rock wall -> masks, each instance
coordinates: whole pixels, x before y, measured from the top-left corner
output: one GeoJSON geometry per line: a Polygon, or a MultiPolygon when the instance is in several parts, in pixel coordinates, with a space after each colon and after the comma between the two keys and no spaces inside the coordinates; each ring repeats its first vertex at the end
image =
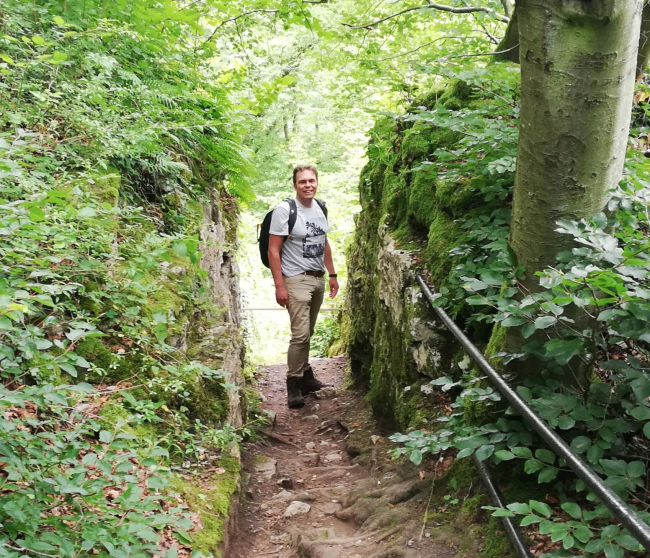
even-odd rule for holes
{"type": "Polygon", "coordinates": [[[378,228],[376,259],[364,259],[363,251],[354,246],[350,253],[349,265],[355,272],[353,283],[349,288],[349,310],[353,318],[346,326],[349,337],[348,350],[353,376],[368,386],[370,401],[377,416],[397,422],[401,426],[421,426],[427,415],[433,393],[427,384],[429,380],[448,374],[457,348],[450,333],[432,311],[416,282],[417,252],[398,248],[386,225],[382,225],[378,228]]]}
{"type": "Polygon", "coordinates": [[[225,215],[222,201],[217,192],[213,192],[210,204],[203,205],[203,221],[199,236],[201,243],[201,267],[207,274],[215,307],[220,310],[220,319],[207,325],[198,324],[195,341],[199,346],[199,354],[204,358],[222,360],[221,368],[228,374],[228,381],[239,389],[227,391],[228,400],[227,423],[236,428],[241,427],[243,423],[243,412],[241,395],[245,382],[243,374],[245,349],[243,339],[240,333],[241,319],[241,307],[239,283],[239,270],[234,256],[238,247],[236,231],[238,222],[233,215],[225,215]]]}
{"type": "MultiPolygon", "coordinates": [[[[502,201],[486,203],[478,190],[490,178],[469,176],[455,181],[442,179],[436,165],[422,166],[423,161],[436,162],[436,149],[456,149],[463,135],[450,129],[421,124],[415,127],[406,118],[387,118],[378,121],[372,131],[367,151],[369,161],[362,173],[359,186],[362,211],[356,217],[356,234],[348,253],[349,282],[346,311],[341,322],[342,341],[349,356],[353,378],[369,387],[369,396],[376,413],[403,428],[424,426],[436,395],[428,384],[431,378],[459,373],[458,363],[464,353],[424,299],[415,279],[415,269],[425,273],[436,289],[448,286],[455,260],[451,250],[460,245],[462,232],[461,220],[488,215],[503,205],[502,201]]],[[[458,81],[414,103],[431,109],[442,106],[448,111],[478,108],[486,101],[464,82],[458,81]]],[[[475,342],[481,342],[481,334],[474,336],[475,342]]],[[[463,309],[456,318],[463,320],[463,309]]],[[[482,335],[489,340],[489,330],[482,335]]]]}

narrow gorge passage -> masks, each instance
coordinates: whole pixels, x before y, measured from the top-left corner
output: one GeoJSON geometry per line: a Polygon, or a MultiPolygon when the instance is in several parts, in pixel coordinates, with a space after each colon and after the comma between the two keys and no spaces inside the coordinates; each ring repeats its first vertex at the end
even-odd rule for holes
{"type": "Polygon", "coordinates": [[[423,526],[425,514],[443,510],[428,508],[433,488],[446,483],[436,482],[449,467],[451,460],[439,463],[434,470],[421,472],[409,463],[391,460],[387,452],[389,445],[386,435],[376,425],[361,392],[344,388],[345,357],[327,359],[311,359],[316,375],[334,386],[307,398],[305,408],[292,411],[286,407],[285,365],[262,366],[258,372],[258,387],[264,397],[263,407],[275,413],[275,423],[262,438],[244,447],[245,502],[240,509],[237,537],[233,537],[228,554],[229,558],[265,556],[280,558],[300,557],[319,558],[408,558],[472,556],[480,552],[480,541],[458,526],[444,526],[432,519],[423,526]]]}

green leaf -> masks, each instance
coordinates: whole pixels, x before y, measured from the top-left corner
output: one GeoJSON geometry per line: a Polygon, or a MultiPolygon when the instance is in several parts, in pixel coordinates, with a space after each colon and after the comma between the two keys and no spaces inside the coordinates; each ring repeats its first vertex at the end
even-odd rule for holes
{"type": "Polygon", "coordinates": [[[582,516],[582,511],[579,505],[575,503],[571,502],[567,502],[561,505],[562,509],[569,514],[572,518],[576,519],[580,519],[582,516]]]}
{"type": "Polygon", "coordinates": [[[558,471],[555,467],[546,467],[538,474],[538,483],[544,483],[549,482],[553,480],[557,477],[558,471]]]}
{"type": "Polygon", "coordinates": [[[576,339],[569,341],[565,341],[557,339],[554,339],[545,344],[546,354],[547,358],[555,358],[560,365],[566,365],[572,358],[580,353],[583,346],[583,341],[580,339],[576,339]]]}
{"type": "Polygon", "coordinates": [[[650,419],[650,407],[643,406],[639,406],[630,411],[630,415],[636,419],[641,421],[645,421],[650,419]]]}
{"type": "Polygon", "coordinates": [[[519,395],[528,403],[532,402],[532,393],[530,389],[524,386],[517,386],[516,390],[519,395]]]}
{"type": "Polygon", "coordinates": [[[578,436],[571,441],[571,448],[577,453],[583,453],[592,446],[592,441],[588,438],[584,436],[578,436]]]}
{"type": "Polygon", "coordinates": [[[415,449],[410,452],[409,458],[416,466],[421,464],[423,457],[422,453],[419,449],[415,449]]]}
{"type": "Polygon", "coordinates": [[[603,468],[606,474],[611,475],[625,476],[627,471],[627,466],[624,461],[616,460],[602,459],[598,462],[603,468]]]}
{"type": "Polygon", "coordinates": [[[494,453],[494,455],[498,458],[503,461],[513,460],[516,456],[511,452],[506,450],[500,450],[494,453]]]}
{"type": "Polygon", "coordinates": [[[174,241],[172,244],[172,248],[175,253],[181,257],[187,257],[188,253],[187,244],[183,241],[174,241]]]}
{"type": "Polygon", "coordinates": [[[45,218],[45,214],[43,210],[39,207],[37,206],[33,206],[29,208],[29,211],[30,219],[35,222],[40,222],[44,220],[45,218]]]}
{"type": "Polygon", "coordinates": [[[538,449],[535,453],[535,457],[541,461],[552,466],[555,462],[556,457],[553,452],[545,449],[538,449]]]}
{"type": "Polygon", "coordinates": [[[462,450],[457,454],[457,458],[460,459],[473,455],[475,448],[471,447],[470,448],[466,448],[462,450]]]}
{"type": "Polygon", "coordinates": [[[536,472],[544,468],[544,464],[540,461],[536,459],[531,459],[526,461],[524,465],[524,469],[526,473],[531,474],[536,472]]]}
{"type": "Polygon", "coordinates": [[[515,448],[511,448],[511,451],[515,456],[525,458],[532,458],[532,452],[529,448],[525,447],[513,447],[515,448]]]}
{"type": "Polygon", "coordinates": [[[90,218],[94,217],[98,214],[97,213],[95,209],[91,207],[83,207],[77,212],[78,217],[86,218],[90,218]]]}
{"type": "Polygon", "coordinates": [[[574,427],[576,422],[573,418],[572,418],[568,416],[564,415],[559,417],[558,418],[558,427],[561,429],[566,430],[570,429],[574,427]]]}
{"type": "Polygon", "coordinates": [[[513,513],[523,515],[527,515],[531,513],[531,508],[528,504],[522,503],[513,503],[508,505],[507,504],[507,508],[513,512],[513,513]]]}
{"type": "Polygon", "coordinates": [[[187,532],[180,529],[178,529],[174,535],[175,535],[178,540],[182,543],[187,545],[191,545],[193,541],[192,540],[191,536],[187,532]]]}
{"type": "Polygon", "coordinates": [[[639,400],[643,401],[649,397],[650,397],[650,381],[646,376],[642,376],[630,382],[630,386],[639,400]]]}
{"type": "Polygon", "coordinates": [[[168,484],[166,480],[159,476],[150,476],[147,481],[147,485],[149,489],[157,490],[161,490],[165,488],[168,484]]]}
{"type": "Polygon", "coordinates": [[[609,542],[606,542],[603,548],[606,558],[624,558],[624,553],[623,549],[619,546],[609,542]]]}
{"type": "Polygon", "coordinates": [[[501,322],[502,327],[514,327],[522,325],[528,323],[525,319],[517,317],[511,316],[501,322]]]}
{"type": "Polygon", "coordinates": [[[529,500],[529,504],[532,509],[547,518],[551,516],[552,512],[551,508],[546,503],[533,500],[529,500]]]}
{"type": "Polygon", "coordinates": [[[634,461],[627,464],[627,476],[634,478],[637,478],[645,476],[646,467],[644,463],[640,461],[634,461]]]}
{"type": "Polygon", "coordinates": [[[56,25],[64,26],[66,25],[63,19],[59,16],[54,16],[53,19],[54,23],[58,24],[56,25]]]}
{"type": "Polygon", "coordinates": [[[633,551],[643,551],[643,548],[635,538],[630,535],[626,534],[621,534],[614,539],[619,545],[628,550],[633,551]]]}
{"type": "Polygon", "coordinates": [[[545,329],[557,323],[557,318],[553,316],[543,316],[536,319],[534,323],[535,327],[537,330],[541,329],[545,329]]]}
{"type": "Polygon", "coordinates": [[[525,517],[524,517],[520,523],[521,526],[527,526],[533,524],[538,523],[543,520],[539,517],[535,515],[529,515],[525,517]]]}
{"type": "Polygon", "coordinates": [[[504,508],[502,508],[495,510],[492,514],[492,516],[497,517],[513,517],[515,516],[513,512],[509,510],[504,508]]]}
{"type": "Polygon", "coordinates": [[[536,328],[534,323],[526,323],[522,328],[521,332],[524,339],[528,339],[534,332],[536,328]]]}
{"type": "Polygon", "coordinates": [[[562,540],[563,546],[563,548],[568,550],[569,549],[573,547],[575,542],[574,538],[570,535],[566,535],[562,540]]]}
{"type": "Polygon", "coordinates": [[[63,62],[68,59],[68,55],[64,53],[60,52],[54,52],[52,56],[52,61],[56,63],[60,63],[63,62]]]}
{"type": "Polygon", "coordinates": [[[479,461],[483,461],[492,455],[494,451],[494,445],[488,444],[490,445],[486,445],[479,447],[476,451],[476,457],[479,461]]]}
{"type": "Polygon", "coordinates": [[[99,438],[100,442],[105,443],[111,443],[113,439],[113,435],[110,431],[102,430],[99,435],[99,438]]]}
{"type": "Polygon", "coordinates": [[[598,463],[602,459],[604,454],[604,450],[598,445],[592,445],[587,452],[587,458],[590,463],[598,463]]]}

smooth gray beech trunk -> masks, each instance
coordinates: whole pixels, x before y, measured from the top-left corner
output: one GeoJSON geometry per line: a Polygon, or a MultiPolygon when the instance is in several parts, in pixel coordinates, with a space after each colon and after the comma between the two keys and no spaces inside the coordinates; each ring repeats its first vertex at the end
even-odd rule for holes
{"type": "Polygon", "coordinates": [[[607,192],[621,180],[629,128],[635,78],[642,6],[642,0],[517,0],[516,6],[520,39],[521,93],[520,131],[510,241],[520,263],[526,267],[523,285],[533,291],[539,288],[534,272],[556,263],[556,254],[573,246],[572,238],[555,232],[557,220],[590,218],[604,208],[607,192]]]}

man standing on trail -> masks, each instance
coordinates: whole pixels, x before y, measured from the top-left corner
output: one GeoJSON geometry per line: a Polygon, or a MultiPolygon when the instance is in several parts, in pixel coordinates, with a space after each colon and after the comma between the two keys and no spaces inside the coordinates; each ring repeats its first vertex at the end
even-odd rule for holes
{"type": "Polygon", "coordinates": [[[273,212],[269,233],[269,247],[268,251],[269,265],[274,279],[276,300],[280,306],[289,308],[292,335],[287,354],[288,365],[287,378],[288,406],[292,408],[303,407],[304,401],[303,396],[321,389],[326,385],[316,379],[309,363],[310,340],[324,296],[324,276],[326,268],[329,275],[330,298],[335,298],[339,288],[333,262],[331,250],[327,237],[329,226],[323,203],[315,199],[318,186],[318,173],[315,167],[308,165],[300,165],[293,170],[293,185],[296,192],[295,200],[282,202],[273,212]],[[289,232],[290,211],[296,211],[294,228],[289,232]]]}

